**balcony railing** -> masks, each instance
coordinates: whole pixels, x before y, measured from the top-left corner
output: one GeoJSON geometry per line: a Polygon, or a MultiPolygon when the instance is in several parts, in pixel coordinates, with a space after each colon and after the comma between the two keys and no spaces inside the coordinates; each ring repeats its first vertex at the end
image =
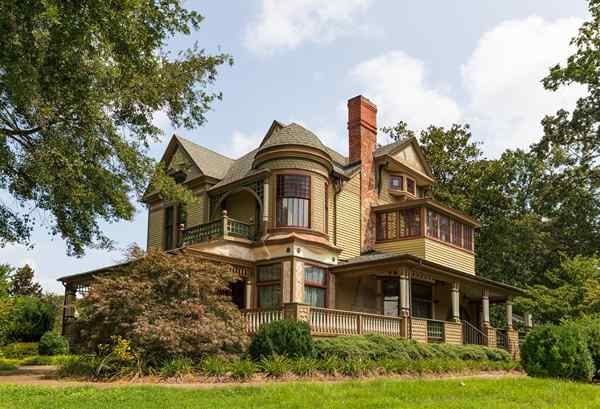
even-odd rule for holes
{"type": "Polygon", "coordinates": [[[463,344],[484,345],[488,345],[488,336],[480,329],[475,326],[469,322],[463,320],[462,322],[463,330],[462,328],[463,338],[463,344]]]}
{"type": "Polygon", "coordinates": [[[496,332],[496,339],[497,347],[500,348],[508,350],[509,348],[507,331],[502,329],[497,329],[496,332]]]}
{"type": "Polygon", "coordinates": [[[200,243],[228,236],[243,238],[250,240],[254,240],[253,229],[253,225],[228,217],[226,212],[223,212],[223,216],[220,218],[207,223],[201,224],[188,228],[183,231],[183,245],[185,246],[197,243],[200,243]]]}
{"type": "Polygon", "coordinates": [[[402,336],[402,318],[357,312],[311,307],[310,312],[309,322],[312,332],[319,335],[356,335],[372,333],[393,336],[402,336]]]}

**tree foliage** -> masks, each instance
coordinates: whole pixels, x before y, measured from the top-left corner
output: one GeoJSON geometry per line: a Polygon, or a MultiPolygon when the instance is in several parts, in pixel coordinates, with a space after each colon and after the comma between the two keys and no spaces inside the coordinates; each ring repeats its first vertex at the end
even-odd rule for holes
{"type": "Polygon", "coordinates": [[[190,357],[227,352],[238,352],[248,343],[240,310],[232,303],[227,284],[236,278],[221,264],[204,261],[186,254],[169,255],[158,251],[151,251],[145,257],[138,251],[133,251],[131,263],[117,269],[107,276],[96,278],[82,304],[83,333],[91,348],[101,343],[107,343],[111,336],[120,336],[131,341],[149,359],[162,359],[180,354],[190,357]]]}
{"type": "Polygon", "coordinates": [[[56,313],[54,306],[45,302],[38,297],[22,296],[12,298],[7,305],[8,309],[4,323],[0,322],[0,328],[4,328],[4,338],[9,341],[16,342],[35,342],[39,341],[43,334],[52,329],[56,313]]]}
{"type": "Polygon", "coordinates": [[[58,0],[32,1],[8,0],[0,3],[0,190],[6,190],[23,207],[15,209],[0,203],[0,245],[10,242],[27,242],[32,228],[31,207],[51,213],[50,233],[65,238],[70,253],[81,255],[87,246],[110,246],[110,241],[99,228],[99,221],[113,222],[134,217],[134,207],[131,198],[142,193],[154,171],[153,161],[145,154],[149,144],[162,132],[152,122],[155,112],[163,112],[175,126],[194,127],[204,123],[206,110],[222,95],[209,89],[216,78],[218,66],[232,61],[228,54],[208,54],[197,45],[175,54],[165,52],[165,45],[170,38],[197,30],[203,19],[202,15],[184,8],[182,0],[140,1],[103,1],[87,0],[68,2],[58,0]]]}
{"type": "Polygon", "coordinates": [[[33,280],[34,276],[34,271],[27,263],[23,267],[16,269],[10,278],[10,282],[9,293],[13,296],[27,296],[42,297],[42,289],[41,285],[33,280]]]}
{"type": "Polygon", "coordinates": [[[600,279],[599,260],[594,257],[577,256],[572,258],[565,258],[558,267],[546,271],[544,275],[546,285],[535,285],[528,288],[526,296],[520,297],[517,301],[521,306],[534,314],[540,321],[557,323],[564,319],[578,319],[586,316],[600,314],[600,279]]]}

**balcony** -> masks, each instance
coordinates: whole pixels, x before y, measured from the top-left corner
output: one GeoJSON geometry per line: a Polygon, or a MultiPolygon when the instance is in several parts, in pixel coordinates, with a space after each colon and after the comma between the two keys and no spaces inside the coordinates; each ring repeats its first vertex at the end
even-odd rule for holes
{"type": "Polygon", "coordinates": [[[188,246],[194,244],[230,237],[239,238],[251,241],[255,241],[255,225],[247,223],[228,217],[226,211],[224,211],[222,217],[207,223],[201,224],[188,228],[183,231],[183,246],[188,246]]]}

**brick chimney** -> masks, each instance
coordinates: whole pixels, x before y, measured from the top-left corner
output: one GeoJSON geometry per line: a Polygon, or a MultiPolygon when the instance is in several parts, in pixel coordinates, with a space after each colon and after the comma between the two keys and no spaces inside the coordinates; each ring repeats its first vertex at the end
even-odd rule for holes
{"type": "Polygon", "coordinates": [[[376,120],[377,106],[364,97],[360,95],[348,100],[348,123],[349,145],[349,161],[352,163],[360,161],[361,165],[360,185],[361,213],[361,251],[365,252],[373,249],[375,238],[375,225],[371,211],[371,206],[376,204],[377,196],[375,189],[375,172],[373,168],[373,155],[376,145],[377,127],[376,120]]]}

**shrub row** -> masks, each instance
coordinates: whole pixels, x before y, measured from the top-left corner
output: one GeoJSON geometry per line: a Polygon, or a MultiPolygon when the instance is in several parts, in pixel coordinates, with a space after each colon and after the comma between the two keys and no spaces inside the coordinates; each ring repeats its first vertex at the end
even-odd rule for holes
{"type": "Polygon", "coordinates": [[[565,322],[559,325],[542,325],[535,328],[527,335],[521,351],[521,358],[523,367],[530,376],[541,377],[555,377],[575,380],[590,381],[600,373],[600,319],[584,319],[582,320],[565,322]]]}
{"type": "Polygon", "coordinates": [[[55,355],[63,355],[68,353],[69,347],[67,340],[63,337],[47,331],[41,338],[39,342],[20,342],[12,343],[0,348],[0,357],[15,359],[22,359],[28,357],[40,355],[50,356],[55,355]]]}
{"type": "MultiPolygon", "coordinates": [[[[258,374],[276,379],[288,375],[303,377],[318,375],[355,377],[373,375],[398,374],[418,375],[431,374],[457,373],[468,371],[511,370],[517,368],[518,364],[513,361],[437,359],[412,360],[388,359],[379,361],[358,359],[343,359],[333,356],[321,359],[301,357],[297,358],[287,358],[282,356],[262,357],[258,362],[246,358],[229,360],[216,357],[209,357],[194,365],[189,358],[176,358],[165,361],[158,370],[150,370],[143,374],[158,375],[164,378],[179,378],[194,374],[217,379],[247,380],[258,374]]],[[[112,379],[116,376],[106,376],[107,372],[97,371],[102,362],[93,356],[74,356],[63,361],[59,367],[59,376],[90,378],[101,380],[112,379]]],[[[128,369],[121,367],[121,376],[127,375],[131,376],[138,375],[134,366],[128,369]]]]}

